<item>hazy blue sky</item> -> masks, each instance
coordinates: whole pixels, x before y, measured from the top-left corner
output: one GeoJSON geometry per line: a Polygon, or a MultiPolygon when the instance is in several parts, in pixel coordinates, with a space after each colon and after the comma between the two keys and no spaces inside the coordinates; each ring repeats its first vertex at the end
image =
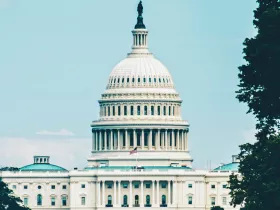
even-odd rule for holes
{"type": "MultiPolygon", "coordinates": [[[[86,158],[90,155],[91,141],[90,123],[98,117],[98,99],[106,87],[107,79],[112,69],[130,50],[132,43],[131,31],[136,23],[138,0],[39,0],[0,0],[0,134],[0,165],[10,165],[21,166],[32,162],[32,155],[51,155],[51,162],[68,168],[86,166],[86,158]]],[[[256,6],[255,0],[143,0],[144,10],[144,22],[149,30],[149,46],[154,55],[164,63],[172,74],[176,87],[183,100],[183,118],[190,122],[189,145],[195,168],[205,168],[207,161],[212,160],[212,167],[231,161],[231,154],[238,154],[238,145],[253,140],[254,126],[255,120],[251,115],[246,115],[247,107],[235,99],[238,81],[238,66],[244,62],[242,58],[242,42],[247,37],[252,37],[255,33],[252,23],[254,10],[256,6]]]]}

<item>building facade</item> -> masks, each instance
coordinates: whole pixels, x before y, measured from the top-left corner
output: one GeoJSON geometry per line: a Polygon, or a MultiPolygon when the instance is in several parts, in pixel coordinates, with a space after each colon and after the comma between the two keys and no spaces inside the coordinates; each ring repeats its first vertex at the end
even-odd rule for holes
{"type": "Polygon", "coordinates": [[[188,148],[188,139],[189,125],[187,121],[183,120],[181,115],[182,101],[174,85],[172,77],[168,70],[160,61],[155,58],[148,48],[148,32],[143,21],[143,8],[141,0],[137,8],[138,12],[137,24],[132,32],[133,38],[132,50],[125,59],[115,66],[109,77],[106,89],[99,100],[100,108],[100,116],[98,120],[92,122],[92,152],[88,160],[88,166],[82,170],[75,169],[70,171],[58,166],[51,164],[48,156],[35,156],[33,164],[22,167],[19,171],[6,171],[0,172],[0,176],[23,201],[25,205],[35,210],[46,209],[89,210],[111,208],[117,209],[128,208],[158,208],[200,210],[208,210],[213,206],[221,206],[226,210],[235,209],[229,205],[230,199],[227,184],[230,174],[237,171],[238,165],[237,160],[211,171],[192,169],[192,160],[188,148]]]}

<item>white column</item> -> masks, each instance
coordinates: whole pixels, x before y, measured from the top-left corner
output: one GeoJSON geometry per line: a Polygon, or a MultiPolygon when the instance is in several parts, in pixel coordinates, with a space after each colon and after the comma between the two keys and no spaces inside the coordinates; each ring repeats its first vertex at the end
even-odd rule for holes
{"type": "Polygon", "coordinates": [[[160,129],[158,129],[157,138],[156,145],[156,149],[159,150],[160,150],[160,129]]]}
{"type": "Polygon", "coordinates": [[[186,130],[185,135],[185,149],[187,152],[188,148],[188,135],[187,137],[188,132],[186,130]]]}
{"type": "Polygon", "coordinates": [[[149,150],[153,149],[152,148],[152,131],[150,128],[149,133],[149,138],[148,140],[149,150]]]}
{"type": "Polygon", "coordinates": [[[144,182],[145,181],[141,180],[141,192],[140,203],[140,207],[144,207],[144,182]]]}
{"type": "Polygon", "coordinates": [[[99,130],[99,151],[103,150],[102,149],[102,132],[103,131],[99,130]]]}
{"type": "Polygon", "coordinates": [[[133,207],[132,200],[133,195],[132,194],[132,182],[130,179],[129,184],[129,189],[130,193],[129,194],[129,199],[128,197],[129,201],[129,206],[130,208],[133,207]]]}
{"type": "Polygon", "coordinates": [[[95,131],[95,151],[98,151],[98,131],[95,131]]]}
{"type": "MultiPolygon", "coordinates": [[[[185,203],[186,197],[185,199],[185,194],[186,182],[184,181],[182,181],[182,205],[186,204],[185,203]]],[[[196,187],[196,186],[195,185],[195,187],[196,187]]]]}
{"type": "Polygon", "coordinates": [[[160,200],[159,188],[160,186],[160,180],[158,180],[157,183],[157,202],[156,202],[159,207],[160,203],[161,205],[160,200]]]}
{"type": "Polygon", "coordinates": [[[171,131],[172,135],[172,139],[171,143],[172,147],[172,150],[174,150],[175,140],[175,130],[173,130],[171,131]]]}
{"type": "Polygon", "coordinates": [[[126,145],[126,149],[127,151],[129,147],[128,146],[128,132],[126,128],[125,131],[125,139],[126,145]]]}
{"type": "Polygon", "coordinates": [[[155,182],[156,181],[152,180],[152,204],[153,208],[156,203],[155,202],[155,182]]]}
{"type": "Polygon", "coordinates": [[[105,129],[104,134],[104,149],[106,152],[107,148],[107,132],[105,129]]]}
{"type": "Polygon", "coordinates": [[[95,151],[95,142],[96,138],[95,131],[92,131],[92,151],[95,151]]]}
{"type": "Polygon", "coordinates": [[[172,181],[168,180],[168,196],[167,198],[168,208],[171,204],[171,182],[172,181]]]}
{"type": "Polygon", "coordinates": [[[167,150],[168,146],[167,138],[168,132],[166,128],[165,133],[165,150],[167,150]]]}
{"type": "Polygon", "coordinates": [[[180,150],[180,143],[179,134],[179,130],[177,130],[177,139],[176,139],[177,141],[176,148],[177,146],[176,150],[180,150]]]}
{"type": "Polygon", "coordinates": [[[182,146],[181,150],[184,151],[185,149],[184,135],[184,131],[182,129],[181,133],[180,137],[181,135],[181,140],[182,146]]]}
{"type": "Polygon", "coordinates": [[[141,145],[143,151],[144,149],[144,129],[142,129],[141,134],[141,145]]]}
{"type": "Polygon", "coordinates": [[[133,148],[137,147],[137,142],[136,133],[136,129],[133,129],[133,148]]]}
{"type": "Polygon", "coordinates": [[[118,181],[118,203],[121,207],[121,181],[118,181]]]}
{"type": "Polygon", "coordinates": [[[96,185],[97,183],[97,203],[96,201],[97,206],[100,206],[100,197],[101,193],[100,186],[100,181],[97,181],[96,185]]]}
{"type": "Polygon", "coordinates": [[[113,197],[114,195],[113,200],[113,202],[114,208],[117,202],[116,201],[116,181],[115,180],[113,181],[114,185],[114,193],[113,197]]]}
{"type": "Polygon", "coordinates": [[[118,144],[117,142],[118,146],[118,150],[122,149],[119,147],[121,146],[120,143],[120,130],[118,128],[117,133],[117,140],[118,144]]]}
{"type": "Polygon", "coordinates": [[[105,181],[102,181],[102,206],[105,207],[105,181]]]}
{"type": "Polygon", "coordinates": [[[110,149],[113,150],[113,130],[111,130],[110,135],[110,149]]]}

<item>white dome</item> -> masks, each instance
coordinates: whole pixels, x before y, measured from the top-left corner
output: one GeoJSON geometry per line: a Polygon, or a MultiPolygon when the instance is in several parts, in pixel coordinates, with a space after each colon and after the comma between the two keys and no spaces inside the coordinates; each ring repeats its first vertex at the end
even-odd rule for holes
{"type": "Polygon", "coordinates": [[[143,87],[148,88],[166,88],[173,89],[174,87],[173,81],[171,76],[166,67],[158,60],[152,55],[144,55],[140,56],[129,56],[123,60],[118,64],[114,67],[109,77],[109,82],[106,89],[125,88],[135,87],[139,88],[143,87]]]}

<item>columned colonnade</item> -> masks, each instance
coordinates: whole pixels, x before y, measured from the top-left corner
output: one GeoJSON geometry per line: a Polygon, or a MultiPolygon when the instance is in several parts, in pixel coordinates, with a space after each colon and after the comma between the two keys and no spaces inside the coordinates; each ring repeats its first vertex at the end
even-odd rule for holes
{"type": "Polygon", "coordinates": [[[136,147],[141,150],[163,150],[186,151],[188,150],[187,133],[188,131],[185,129],[92,129],[92,151],[107,151],[126,150],[130,150],[136,147]]]}
{"type": "Polygon", "coordinates": [[[171,206],[175,206],[184,203],[178,199],[180,193],[184,194],[184,187],[182,188],[183,192],[179,192],[177,185],[180,184],[185,185],[186,181],[154,180],[130,180],[126,181],[120,180],[101,180],[96,182],[96,203],[97,207],[104,207],[109,204],[108,199],[109,195],[111,198],[111,205],[116,206],[120,206],[127,205],[130,207],[143,207],[147,205],[146,196],[149,195],[150,197],[150,201],[149,205],[154,207],[158,207],[164,205],[171,206]],[[108,192],[108,184],[112,190],[112,194],[108,192]],[[145,184],[151,184],[148,191],[145,184]],[[127,203],[124,203],[124,196],[127,196],[127,203]],[[123,191],[124,186],[126,184],[127,192],[123,191]],[[163,183],[165,189],[163,193],[163,183]],[[139,186],[136,189],[135,184],[139,186]],[[136,196],[139,196],[137,201],[136,196]],[[166,198],[163,201],[163,196],[166,198]]]}

